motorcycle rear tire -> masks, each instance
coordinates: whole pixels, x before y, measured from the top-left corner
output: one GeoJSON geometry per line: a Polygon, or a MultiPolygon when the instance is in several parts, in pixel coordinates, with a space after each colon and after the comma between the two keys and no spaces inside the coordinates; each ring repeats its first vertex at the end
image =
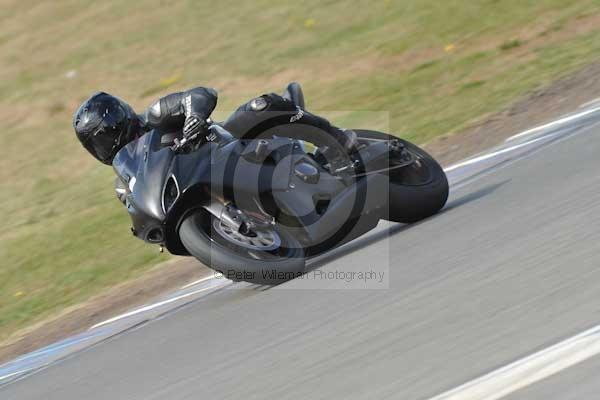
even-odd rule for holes
{"type": "Polygon", "coordinates": [[[389,194],[389,209],[384,218],[391,221],[403,223],[413,223],[431,216],[437,213],[443,208],[447,201],[449,193],[449,184],[444,170],[434,158],[417,146],[407,141],[381,132],[355,129],[356,135],[360,138],[380,140],[399,140],[408,151],[418,155],[422,168],[426,168],[430,178],[422,184],[410,184],[403,181],[401,175],[390,175],[389,194]]]}

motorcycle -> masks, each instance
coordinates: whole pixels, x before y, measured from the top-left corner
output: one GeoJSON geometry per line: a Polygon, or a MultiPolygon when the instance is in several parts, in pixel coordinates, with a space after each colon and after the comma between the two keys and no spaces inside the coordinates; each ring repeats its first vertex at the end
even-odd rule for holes
{"type": "MultiPolygon", "coordinates": [[[[151,244],[155,244],[175,255],[192,256],[229,279],[264,284],[276,284],[305,274],[306,260],[353,240],[374,228],[381,219],[404,223],[412,223],[433,215],[443,208],[448,198],[448,181],[442,168],[430,155],[412,143],[381,132],[355,129],[358,139],[357,150],[342,160],[328,160],[322,147],[314,149],[307,143],[274,134],[248,139],[235,137],[227,129],[227,124],[214,123],[209,119],[209,140],[196,136],[184,138],[174,134],[152,131],[121,149],[113,161],[113,169],[126,188],[124,204],[131,218],[133,235],[151,244]]],[[[303,94],[297,84],[289,86],[286,95],[301,111],[304,107],[303,94]]]]}

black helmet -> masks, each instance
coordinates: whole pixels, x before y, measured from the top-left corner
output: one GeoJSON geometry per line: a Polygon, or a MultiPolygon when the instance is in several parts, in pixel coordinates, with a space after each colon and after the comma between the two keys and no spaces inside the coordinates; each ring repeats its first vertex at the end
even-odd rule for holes
{"type": "Polygon", "coordinates": [[[103,92],[99,92],[93,95],[81,105],[74,115],[73,124],[77,137],[85,148],[97,159],[110,166],[114,157],[119,150],[137,137],[139,124],[136,114],[128,104],[115,97],[103,92]]]}

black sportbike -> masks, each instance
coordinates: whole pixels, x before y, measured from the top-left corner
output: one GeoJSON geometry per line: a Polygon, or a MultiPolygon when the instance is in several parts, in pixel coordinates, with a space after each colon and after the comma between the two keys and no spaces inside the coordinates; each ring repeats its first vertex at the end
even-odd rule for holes
{"type": "MultiPolygon", "coordinates": [[[[252,139],[236,138],[225,129],[226,125],[209,121],[209,142],[203,137],[182,138],[176,134],[152,131],[121,149],[113,161],[114,170],[126,186],[125,205],[131,217],[133,234],[146,242],[164,247],[174,255],[192,256],[230,279],[271,285],[304,274],[307,258],[323,253],[358,237],[375,227],[381,219],[405,223],[415,222],[435,214],[445,205],[448,195],[448,183],[444,171],[432,157],[415,145],[393,136],[370,130],[355,130],[359,143],[357,151],[342,159],[328,160],[323,149],[304,142],[277,135],[277,130],[252,139]]],[[[295,92],[286,94],[300,110],[304,108],[302,95],[298,86],[295,92]]]]}

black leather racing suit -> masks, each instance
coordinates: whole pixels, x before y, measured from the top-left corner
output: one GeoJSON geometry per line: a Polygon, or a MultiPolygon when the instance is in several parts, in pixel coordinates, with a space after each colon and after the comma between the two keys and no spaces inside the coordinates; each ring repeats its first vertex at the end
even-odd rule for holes
{"type": "MultiPolygon", "coordinates": [[[[343,149],[345,145],[346,135],[343,130],[333,126],[325,119],[310,113],[296,106],[292,101],[274,93],[269,93],[256,98],[240,106],[224,123],[224,127],[235,136],[239,138],[254,138],[260,135],[268,135],[273,129],[275,134],[302,140],[306,140],[321,146],[335,147],[336,141],[343,149]]],[[[214,89],[202,87],[198,87],[184,92],[173,93],[161,98],[150,106],[142,115],[138,116],[143,130],[157,129],[164,133],[181,132],[191,117],[195,117],[204,122],[211,114],[216,107],[218,95],[214,89]]],[[[124,203],[126,190],[123,183],[117,178],[116,185],[117,197],[124,203]]]]}
{"type": "Polygon", "coordinates": [[[258,97],[239,107],[224,123],[224,127],[235,136],[239,138],[254,138],[258,136],[268,135],[272,132],[279,136],[291,137],[296,139],[309,141],[319,146],[331,146],[337,143],[344,149],[347,145],[347,136],[344,131],[332,125],[325,119],[298,107],[290,100],[274,93],[270,93],[258,97]]]}
{"type": "MultiPolygon", "coordinates": [[[[237,111],[232,114],[224,124],[225,128],[238,138],[253,138],[278,126],[277,135],[291,137],[312,142],[318,145],[332,144],[328,137],[344,146],[346,135],[342,130],[333,126],[325,119],[299,108],[291,101],[274,93],[269,93],[254,99],[239,107],[237,111]]],[[[160,99],[148,108],[141,118],[146,129],[158,129],[164,132],[180,131],[189,117],[194,114],[204,121],[210,116],[217,104],[217,93],[214,89],[199,87],[183,92],[170,94],[160,99]]]]}
{"type": "Polygon", "coordinates": [[[181,131],[184,126],[186,119],[191,117],[196,116],[204,121],[209,117],[215,108],[217,103],[217,93],[214,89],[201,87],[199,87],[183,92],[173,93],[161,98],[149,107],[141,117],[142,124],[146,130],[157,129],[163,132],[168,132],[181,131]]]}

